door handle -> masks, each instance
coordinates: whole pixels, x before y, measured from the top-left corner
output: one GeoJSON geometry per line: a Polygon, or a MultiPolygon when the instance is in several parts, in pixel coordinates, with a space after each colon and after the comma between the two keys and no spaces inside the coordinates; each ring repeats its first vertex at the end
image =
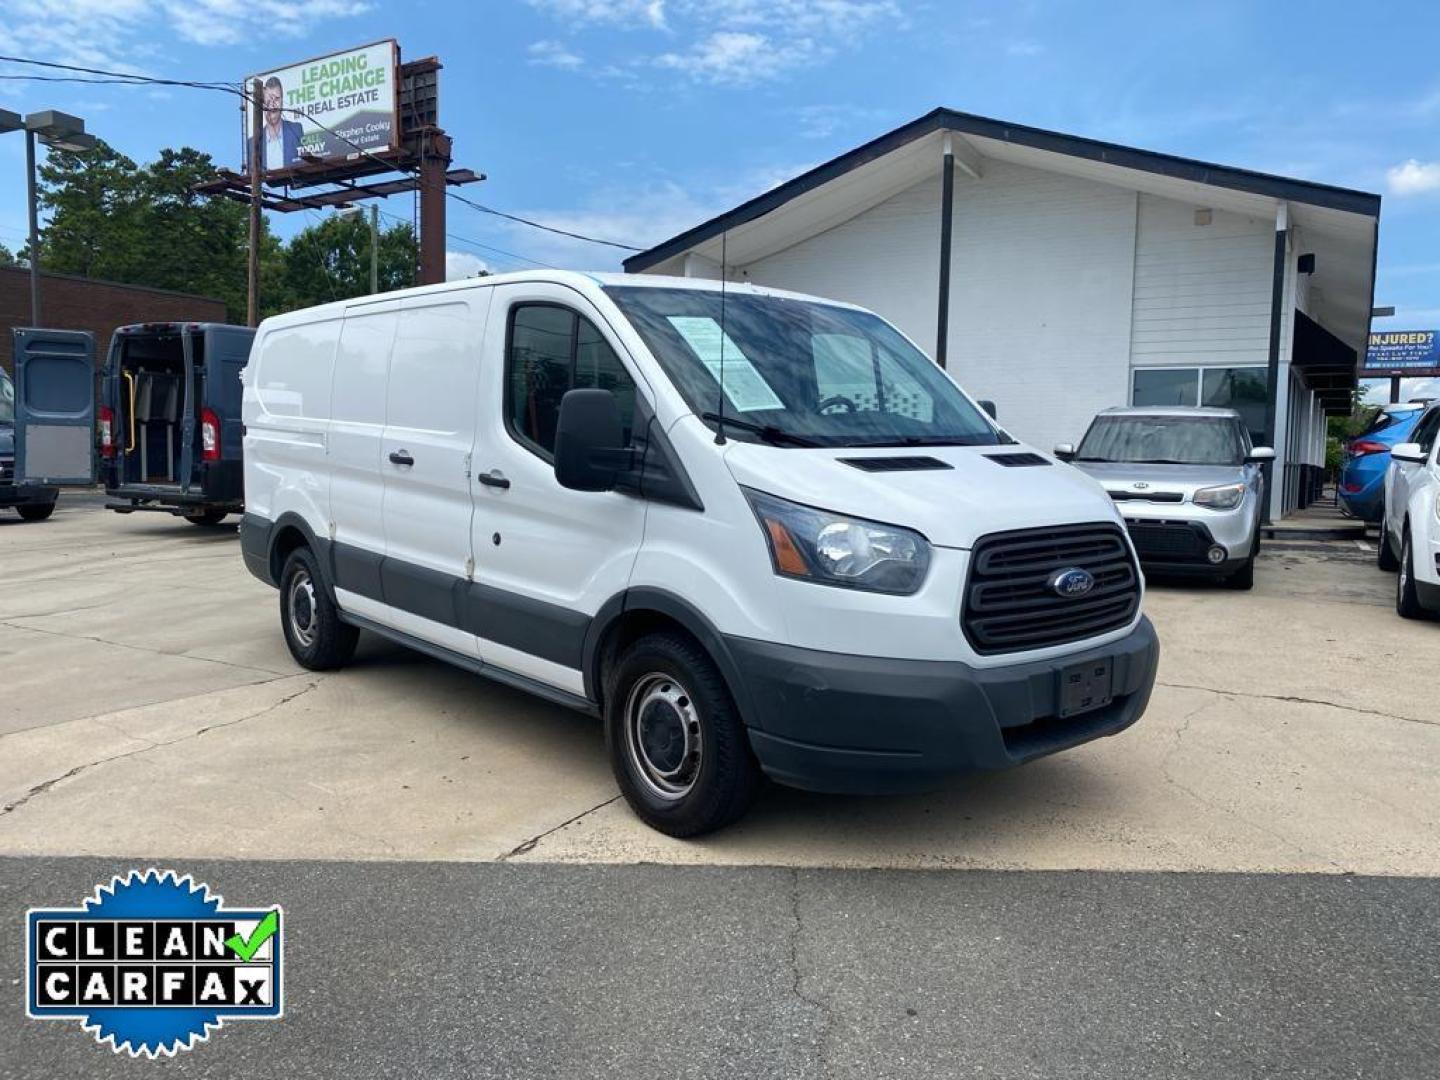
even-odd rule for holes
{"type": "Polygon", "coordinates": [[[401,466],[413,466],[414,460],[412,456],[405,450],[399,450],[391,452],[388,456],[391,463],[401,466]]]}
{"type": "Polygon", "coordinates": [[[511,485],[511,481],[496,470],[489,473],[482,473],[477,476],[478,482],[486,486],[501,489],[509,489],[511,485]]]}

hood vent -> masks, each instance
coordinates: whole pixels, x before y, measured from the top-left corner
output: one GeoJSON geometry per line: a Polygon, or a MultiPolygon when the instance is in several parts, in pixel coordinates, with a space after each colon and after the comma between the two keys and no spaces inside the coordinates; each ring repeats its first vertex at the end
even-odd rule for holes
{"type": "Polygon", "coordinates": [[[1028,452],[1017,452],[1013,453],[988,454],[984,455],[987,459],[1006,467],[1047,466],[1051,464],[1049,460],[1037,454],[1028,452]]]}
{"type": "Polygon", "coordinates": [[[952,466],[936,458],[925,456],[890,456],[869,458],[846,458],[836,459],[843,463],[866,472],[892,472],[938,470],[949,470],[952,466]]]}

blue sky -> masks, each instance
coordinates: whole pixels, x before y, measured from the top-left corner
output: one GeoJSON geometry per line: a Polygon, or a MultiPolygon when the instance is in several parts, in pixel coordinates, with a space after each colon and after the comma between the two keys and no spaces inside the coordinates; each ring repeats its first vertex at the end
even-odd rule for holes
{"type": "MultiPolygon", "coordinates": [[[[1440,65],[1435,62],[1440,4],[1214,2],[1199,4],[886,0],[148,0],[3,0],[0,31],[6,53],[177,77],[225,80],[381,37],[396,36],[407,59],[437,53],[444,62],[442,123],[456,138],[457,162],[490,175],[469,194],[490,205],[623,242],[650,244],[939,105],[1198,158],[1380,192],[1385,196],[1377,301],[1400,309],[1376,328],[1440,326],[1440,65]]],[[[138,160],[149,160],[163,145],[189,143],[237,164],[240,118],[225,97],[200,92],[0,81],[0,106],[21,111],[51,106],[84,115],[93,130],[138,160]]],[[[619,252],[562,240],[451,205],[455,265],[511,269],[531,260],[566,266],[614,267],[619,252]]],[[[0,241],[13,249],[24,240],[22,139],[0,137],[0,241]]],[[[392,199],[386,210],[409,218],[409,198],[392,199]]],[[[301,213],[276,223],[282,234],[307,222],[301,213]]]]}

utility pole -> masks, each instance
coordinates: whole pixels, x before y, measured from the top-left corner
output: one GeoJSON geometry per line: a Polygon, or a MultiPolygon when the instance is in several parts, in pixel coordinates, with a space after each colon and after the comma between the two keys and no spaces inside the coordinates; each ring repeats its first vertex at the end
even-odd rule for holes
{"type": "Polygon", "coordinates": [[[451,139],[436,129],[422,135],[420,159],[420,247],[418,273],[418,284],[435,284],[445,281],[446,183],[446,173],[451,160],[451,139]]]}
{"type": "Polygon", "coordinates": [[[28,252],[31,308],[31,326],[40,328],[40,258],[38,216],[38,202],[36,184],[36,133],[28,128],[25,132],[28,204],[29,246],[28,252]]]}
{"type": "Polygon", "coordinates": [[[378,249],[379,241],[378,206],[372,203],[369,216],[370,230],[370,293],[374,295],[379,293],[378,282],[378,249]]]}
{"type": "Polygon", "coordinates": [[[247,320],[250,327],[258,326],[259,319],[259,276],[261,225],[261,154],[263,150],[263,85],[257,78],[253,83],[250,97],[251,113],[249,160],[250,196],[247,307],[247,320]]]}

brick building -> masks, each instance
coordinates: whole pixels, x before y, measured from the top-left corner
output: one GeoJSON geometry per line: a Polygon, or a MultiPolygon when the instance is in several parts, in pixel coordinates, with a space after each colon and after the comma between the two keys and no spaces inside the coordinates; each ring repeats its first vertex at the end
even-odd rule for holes
{"type": "MultiPolygon", "coordinates": [[[[117,326],[142,322],[185,321],[226,322],[226,308],[221,300],[173,291],[41,272],[41,321],[46,328],[88,330],[95,335],[97,361],[103,359],[112,334],[117,326]]],[[[13,328],[30,325],[30,289],[28,269],[21,267],[0,267],[0,366],[13,374],[13,328]]]]}

